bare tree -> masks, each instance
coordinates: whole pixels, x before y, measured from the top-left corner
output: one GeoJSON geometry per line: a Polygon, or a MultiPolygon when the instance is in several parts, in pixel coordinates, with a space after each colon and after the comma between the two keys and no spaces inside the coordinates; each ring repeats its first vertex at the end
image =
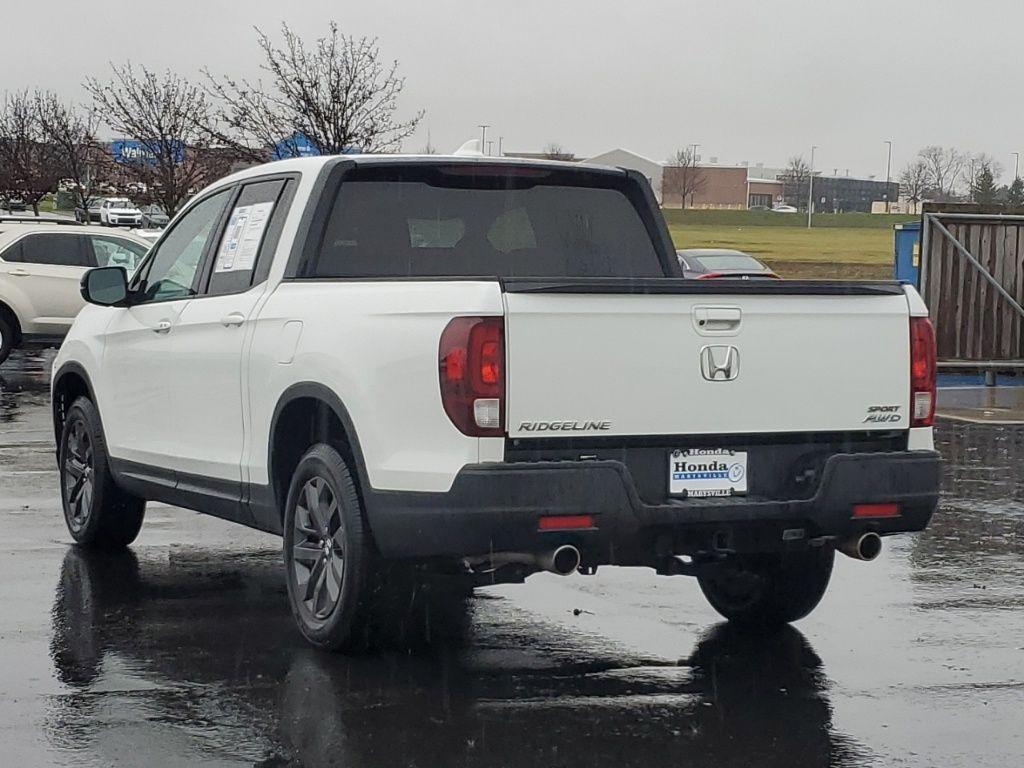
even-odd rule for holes
{"type": "Polygon", "coordinates": [[[931,194],[939,200],[946,201],[955,199],[957,195],[958,179],[965,164],[966,155],[953,147],[948,149],[937,145],[930,145],[919,151],[918,158],[926,164],[928,171],[928,184],[931,194]]]}
{"type": "Polygon", "coordinates": [[[35,108],[33,97],[27,90],[6,95],[0,109],[0,165],[5,169],[0,175],[4,176],[7,191],[21,196],[27,204],[31,205],[35,214],[39,213],[38,202],[47,194],[54,191],[61,176],[59,156],[55,146],[47,140],[35,108]]]}
{"type": "Polygon", "coordinates": [[[969,202],[994,202],[994,180],[1002,175],[1003,170],[1002,165],[991,156],[986,153],[963,153],[963,166],[960,171],[960,182],[967,191],[969,202]],[[979,189],[979,184],[984,187],[984,191],[979,189]],[[981,191],[983,199],[979,198],[979,191],[981,191]]]}
{"type": "Polygon", "coordinates": [[[136,68],[128,63],[121,66],[112,65],[113,79],[106,83],[90,77],[84,86],[94,99],[97,111],[105,116],[106,121],[113,130],[140,143],[142,151],[137,158],[122,159],[122,167],[126,174],[147,186],[155,199],[171,217],[193,193],[227,171],[231,158],[204,145],[205,127],[209,121],[209,107],[206,95],[200,87],[171,72],[159,75],[143,67],[136,68]]]}
{"type": "Polygon", "coordinates": [[[794,156],[789,159],[786,169],[780,177],[784,186],[784,198],[787,204],[802,209],[806,208],[809,189],[809,182],[811,175],[811,168],[802,156],[794,156]]]}
{"type": "Polygon", "coordinates": [[[549,142],[546,146],[542,154],[545,159],[561,161],[571,161],[575,159],[575,154],[566,151],[560,143],[556,142],[549,142]]]}
{"type": "Polygon", "coordinates": [[[899,178],[900,189],[913,204],[915,214],[918,205],[925,197],[929,188],[930,180],[930,174],[928,164],[920,157],[910,162],[901,172],[899,178]]]}
{"type": "Polygon", "coordinates": [[[14,183],[12,170],[8,163],[4,160],[5,154],[3,145],[0,143],[0,201],[1,203],[6,193],[12,190],[14,183]]]}
{"type": "MultiPolygon", "coordinates": [[[[109,159],[108,155],[97,139],[98,120],[95,111],[83,112],[63,102],[53,92],[37,90],[34,95],[34,105],[42,132],[56,150],[61,177],[73,181],[76,207],[87,210],[95,196],[97,186],[103,177],[103,169],[109,159]]],[[[87,215],[84,220],[88,223],[89,219],[87,215]]]]}
{"type": "Polygon", "coordinates": [[[679,198],[681,207],[686,209],[688,196],[692,207],[694,196],[705,189],[707,182],[707,178],[703,169],[698,166],[698,159],[692,147],[679,150],[666,162],[662,185],[664,194],[672,195],[679,198]]]}
{"type": "Polygon", "coordinates": [[[210,130],[215,139],[255,162],[275,156],[295,156],[301,153],[301,141],[307,141],[321,154],[336,154],[355,149],[365,152],[397,151],[403,140],[412,135],[424,114],[422,110],[407,120],[397,118],[398,100],[406,81],[398,75],[398,61],[383,62],[376,39],[343,35],[335,22],[329,23],[329,34],[308,47],[286,23],[281,26],[283,44],[279,47],[257,27],[257,39],[264,58],[261,68],[269,77],[269,82],[217,78],[205,70],[206,90],[215,104],[210,130]]]}

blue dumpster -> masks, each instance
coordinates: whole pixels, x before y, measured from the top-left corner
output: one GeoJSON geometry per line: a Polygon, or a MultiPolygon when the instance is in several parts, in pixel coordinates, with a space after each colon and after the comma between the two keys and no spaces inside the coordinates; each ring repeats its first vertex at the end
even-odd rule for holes
{"type": "Polygon", "coordinates": [[[921,225],[919,221],[894,225],[894,236],[895,244],[894,273],[897,280],[907,282],[916,287],[920,287],[920,243],[921,225]]]}

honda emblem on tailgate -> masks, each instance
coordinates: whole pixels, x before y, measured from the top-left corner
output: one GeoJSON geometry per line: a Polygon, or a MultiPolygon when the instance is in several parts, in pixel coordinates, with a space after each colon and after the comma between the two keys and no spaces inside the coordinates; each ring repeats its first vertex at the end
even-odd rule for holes
{"type": "Polygon", "coordinates": [[[700,349],[700,360],[702,375],[707,381],[731,381],[737,378],[739,371],[739,353],[737,347],[725,345],[706,345],[700,349]]]}

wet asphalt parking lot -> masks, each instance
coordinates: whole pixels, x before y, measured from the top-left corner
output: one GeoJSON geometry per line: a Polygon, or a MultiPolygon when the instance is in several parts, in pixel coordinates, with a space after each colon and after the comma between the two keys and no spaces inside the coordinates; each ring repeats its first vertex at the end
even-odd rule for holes
{"type": "Polygon", "coordinates": [[[141,536],[124,556],[94,555],[72,547],[61,516],[48,413],[48,353],[17,355],[0,372],[0,764],[13,766],[206,765],[315,766],[1018,766],[1024,759],[1024,427],[942,421],[936,434],[947,464],[943,503],[926,534],[891,539],[873,564],[838,558],[829,593],[815,613],[788,630],[770,636],[746,634],[721,623],[691,579],[606,567],[594,577],[535,575],[525,585],[488,588],[432,624],[429,642],[359,658],[324,655],[304,645],[288,612],[277,538],[186,511],[151,504],[141,536]]]}

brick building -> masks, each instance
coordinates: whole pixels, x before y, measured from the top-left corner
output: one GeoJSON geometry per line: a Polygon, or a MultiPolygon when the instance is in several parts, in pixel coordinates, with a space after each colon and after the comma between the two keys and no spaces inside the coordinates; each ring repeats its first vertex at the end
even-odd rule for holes
{"type": "Polygon", "coordinates": [[[665,167],[663,174],[663,205],[668,208],[745,209],[756,205],[770,208],[783,201],[784,185],[779,181],[751,176],[751,169],[746,166],[731,166],[710,165],[697,167],[703,180],[700,190],[688,195],[684,207],[678,193],[672,192],[679,187],[675,182],[676,177],[685,171],[679,168],[665,167]]]}

